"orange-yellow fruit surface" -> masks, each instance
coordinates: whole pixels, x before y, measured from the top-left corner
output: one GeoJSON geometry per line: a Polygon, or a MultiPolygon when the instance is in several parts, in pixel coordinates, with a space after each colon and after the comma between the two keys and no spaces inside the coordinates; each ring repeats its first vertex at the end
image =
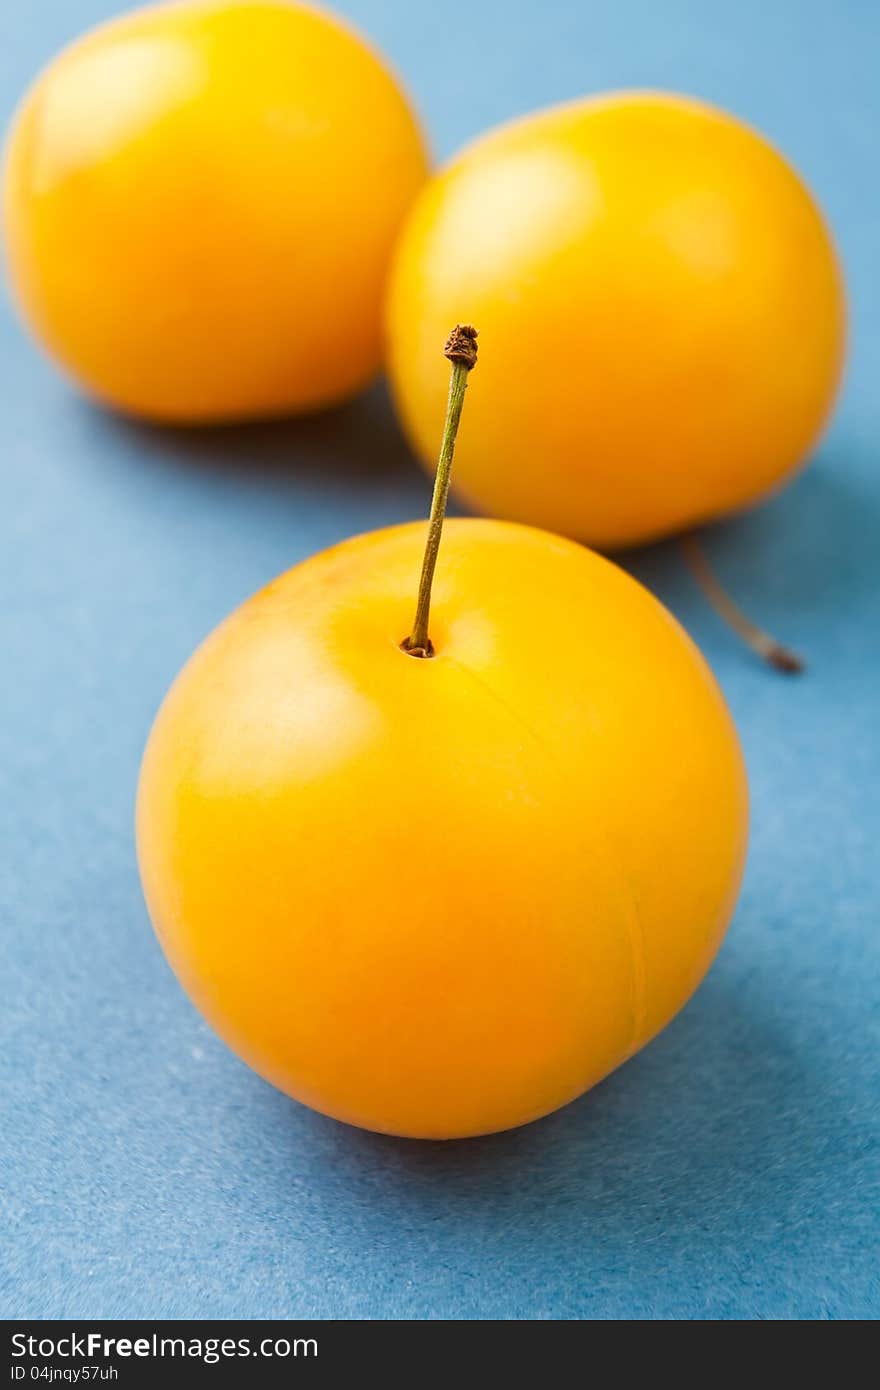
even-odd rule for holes
{"type": "Polygon", "coordinates": [[[134,11],[88,34],[61,54],[31,87],[14,121],[6,151],[3,217],[8,265],[16,299],[36,336],[88,391],[118,408],[162,421],[207,421],[311,409],[348,395],[364,385],[380,365],[382,302],[392,245],[405,212],[426,174],[426,151],[412,112],[393,75],[358,35],[326,12],[283,0],[189,0],[134,11]]]}
{"type": "Polygon", "coordinates": [[[149,911],[169,960],[192,999],[231,1047],[273,1084],[316,1109],[356,1125],[407,1136],[457,1138],[521,1125],[569,1101],[635,1052],[673,1016],[697,986],[718,948],[736,900],[747,840],[747,789],[742,757],[728,711],[707,666],[670,614],[620,568],[567,540],[503,521],[448,521],[435,580],[430,630],[437,656],[419,660],[399,650],[412,619],[426,526],[417,523],[364,535],[300,564],[248,601],[210,636],[178,677],[157,717],[143,761],[137,816],[139,859],[149,911]]]}
{"type": "Polygon", "coordinates": [[[845,336],[843,282],[829,233],[806,187],[782,157],[754,131],[723,112],[678,96],[624,92],[553,108],[495,130],[477,141],[426,186],[407,221],[392,277],[388,315],[391,373],[401,417],[415,448],[431,466],[443,416],[447,380],[435,347],[451,322],[473,322],[483,335],[479,390],[469,405],[468,431],[457,452],[455,486],[472,505],[491,514],[539,525],[606,548],[640,542],[744,506],[767,493],[802,463],[828,416],[840,378],[845,336]]]}

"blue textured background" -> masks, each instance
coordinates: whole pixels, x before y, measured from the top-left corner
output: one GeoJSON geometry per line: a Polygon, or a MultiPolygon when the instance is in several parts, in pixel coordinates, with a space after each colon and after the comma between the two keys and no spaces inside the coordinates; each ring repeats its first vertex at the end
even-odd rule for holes
{"type": "MultiPolygon", "coordinates": [[[[359,0],[342,6],[391,54],[418,97],[440,155],[491,122],[545,102],[615,85],[660,85],[706,95],[753,121],[788,152],[816,189],[837,232],[848,272],[853,310],[853,358],[840,413],[812,468],[773,504],[710,535],[716,565],[747,606],[812,658],[809,675],[792,683],[762,670],[725,635],[667,545],[631,558],[633,568],[680,616],[712,660],[743,733],[754,793],[753,844],[745,888],[728,944],[697,998],[655,1044],[582,1101],[520,1133],[451,1145],[421,1145],[358,1133],[295,1106],[241,1066],[202,1024],[174,982],[148,926],[132,854],[132,799],[140,753],[156,705],[184,658],[222,615],[279,570],[349,533],[424,514],[429,490],[398,436],[381,389],[340,411],[305,423],[186,435],[136,428],[92,410],[41,359],[0,304],[3,703],[0,736],[3,950],[2,1198],[5,1221],[1,1311],[8,1316],[339,1316],[349,1318],[869,1317],[877,1315],[878,1153],[878,643],[880,284],[879,86],[880,10],[871,0],[738,0],[737,5],[680,0],[477,0],[451,8],[424,0],[359,0]]],[[[33,71],[66,39],[114,8],[100,0],[42,0],[38,6],[5,6],[0,21],[0,114],[5,119],[33,71]]]]}

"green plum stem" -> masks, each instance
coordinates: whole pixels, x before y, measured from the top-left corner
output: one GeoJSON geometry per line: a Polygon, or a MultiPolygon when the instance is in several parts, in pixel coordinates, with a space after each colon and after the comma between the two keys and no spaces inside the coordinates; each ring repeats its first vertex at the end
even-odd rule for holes
{"type": "Polygon", "coordinates": [[[432,588],[446,510],[455,446],[469,374],[477,360],[476,329],[467,325],[457,325],[450,335],[443,352],[452,365],[445,422],[435,478],[428,532],[419,586],[416,612],[411,634],[401,643],[402,649],[412,656],[426,658],[435,655],[428,631],[432,588]]]}
{"type": "Polygon", "coordinates": [[[759,627],[738,608],[719,581],[695,535],[691,533],[680,537],[681,549],[697,582],[714,609],[725,622],[758,657],[783,673],[798,674],[804,670],[804,662],[797,654],[759,627]]]}

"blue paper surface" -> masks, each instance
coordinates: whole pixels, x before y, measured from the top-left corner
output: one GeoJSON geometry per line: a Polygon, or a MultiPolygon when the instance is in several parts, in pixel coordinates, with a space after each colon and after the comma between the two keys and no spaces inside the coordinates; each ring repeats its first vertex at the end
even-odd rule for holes
{"type": "MultiPolygon", "coordinates": [[[[547,1120],[508,1135],[456,1144],[419,1144],[364,1134],[316,1115],[279,1095],[232,1057],[195,1013],[174,981],[148,925],[133,857],[132,804],[140,754],[155,708],[183,660],[220,618],[278,571],[347,534],[426,514],[430,485],[402,445],[381,388],[340,411],[305,422],[184,435],[129,425],[86,405],[41,357],[0,304],[0,422],[3,703],[0,724],[0,896],[3,962],[0,1313],[10,1317],[679,1318],[864,1318],[878,1315],[878,915],[880,588],[880,273],[879,89],[880,9],[864,0],[741,0],[736,6],[698,0],[478,1],[452,8],[421,0],[360,0],[340,6],[386,48],[418,98],[440,155],[494,121],[553,100],[623,84],[683,89],[716,101],[758,125],[788,153],[816,189],[840,241],[852,297],[853,358],[836,422],[808,472],[768,506],[709,534],[715,564],[744,605],[811,658],[808,675],[791,682],[763,670],[721,629],[669,544],[628,557],[627,564],[671,606],[710,657],[741,729],[753,788],[753,840],[745,887],[728,941],[700,993],[658,1041],[588,1096],[547,1120]]],[[[0,115],[5,119],[36,68],[69,38],[113,9],[99,0],[46,0],[0,17],[0,115]]]]}

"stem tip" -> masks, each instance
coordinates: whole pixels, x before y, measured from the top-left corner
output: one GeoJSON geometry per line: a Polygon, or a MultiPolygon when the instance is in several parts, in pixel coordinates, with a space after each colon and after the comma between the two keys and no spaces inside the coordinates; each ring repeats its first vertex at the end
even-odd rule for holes
{"type": "Polygon", "coordinates": [[[443,353],[450,362],[463,364],[470,371],[477,362],[477,342],[478,332],[473,326],[458,324],[449,335],[443,353]]]}
{"type": "Polygon", "coordinates": [[[766,653],[766,660],[776,669],[787,674],[801,674],[805,669],[805,664],[802,658],[792,651],[778,643],[774,644],[766,653]]]}

